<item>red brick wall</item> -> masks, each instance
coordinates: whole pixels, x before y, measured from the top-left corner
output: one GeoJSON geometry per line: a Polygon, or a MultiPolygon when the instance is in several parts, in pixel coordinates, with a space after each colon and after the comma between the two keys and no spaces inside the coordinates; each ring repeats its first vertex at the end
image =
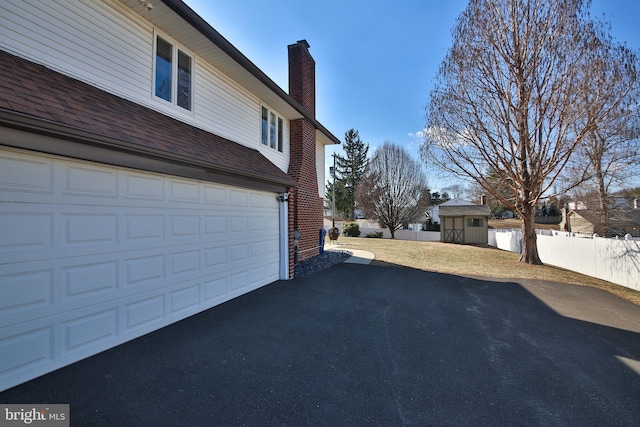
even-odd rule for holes
{"type": "Polygon", "coordinates": [[[306,40],[301,40],[294,44],[288,46],[289,62],[289,94],[304,107],[315,119],[315,62],[308,50],[309,46],[306,40]]]}
{"type": "MultiPolygon", "coordinates": [[[[288,173],[299,183],[298,187],[292,190],[289,199],[289,244],[290,254],[289,263],[290,277],[294,278],[294,259],[296,252],[294,237],[294,231],[298,230],[301,236],[297,249],[297,260],[301,261],[319,255],[319,243],[318,239],[319,231],[323,226],[323,219],[322,200],[319,196],[317,179],[316,158],[316,130],[314,124],[307,119],[304,118],[290,121],[290,163],[288,173]]],[[[303,40],[289,46],[289,92],[292,97],[299,102],[315,117],[315,63],[308,51],[309,46],[307,42],[303,40]]]]}

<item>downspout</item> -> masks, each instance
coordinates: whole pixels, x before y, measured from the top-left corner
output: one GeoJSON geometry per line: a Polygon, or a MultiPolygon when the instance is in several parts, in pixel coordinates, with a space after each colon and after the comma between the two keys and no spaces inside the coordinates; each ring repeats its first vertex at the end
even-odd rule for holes
{"type": "Polygon", "coordinates": [[[288,236],[289,232],[288,219],[288,205],[289,193],[284,193],[277,197],[279,203],[279,221],[280,237],[279,239],[280,257],[279,276],[280,280],[289,280],[289,253],[288,236]]]}

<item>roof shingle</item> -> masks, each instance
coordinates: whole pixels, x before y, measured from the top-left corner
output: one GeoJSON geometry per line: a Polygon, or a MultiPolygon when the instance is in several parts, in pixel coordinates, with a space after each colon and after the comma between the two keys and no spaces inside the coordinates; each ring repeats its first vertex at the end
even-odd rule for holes
{"type": "Polygon", "coordinates": [[[14,117],[24,116],[40,121],[43,127],[53,124],[114,140],[123,149],[151,153],[160,158],[191,162],[209,170],[288,186],[297,186],[296,182],[267,159],[260,152],[190,125],[47,68],[0,50],[0,109],[14,117]]]}

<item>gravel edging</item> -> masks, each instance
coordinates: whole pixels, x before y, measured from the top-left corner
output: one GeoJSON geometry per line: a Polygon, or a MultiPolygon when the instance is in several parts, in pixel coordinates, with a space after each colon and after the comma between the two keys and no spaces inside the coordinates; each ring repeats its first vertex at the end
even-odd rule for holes
{"type": "Polygon", "coordinates": [[[336,264],[344,262],[352,256],[351,252],[343,250],[325,250],[323,254],[300,262],[295,265],[295,270],[294,277],[296,278],[305,276],[330,267],[336,264]]]}

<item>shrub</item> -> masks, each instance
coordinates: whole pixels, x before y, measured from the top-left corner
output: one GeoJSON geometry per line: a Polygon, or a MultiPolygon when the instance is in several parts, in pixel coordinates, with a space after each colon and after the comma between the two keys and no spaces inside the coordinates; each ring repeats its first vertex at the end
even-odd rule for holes
{"type": "Polygon", "coordinates": [[[429,219],[423,226],[423,231],[440,231],[440,224],[437,222],[433,222],[429,219]]]}
{"type": "Polygon", "coordinates": [[[383,232],[371,232],[366,235],[367,238],[383,238],[383,232]]]}
{"type": "Polygon", "coordinates": [[[361,233],[359,228],[359,224],[355,222],[348,222],[350,223],[345,223],[343,227],[342,232],[344,236],[356,237],[360,236],[361,233]]]}

